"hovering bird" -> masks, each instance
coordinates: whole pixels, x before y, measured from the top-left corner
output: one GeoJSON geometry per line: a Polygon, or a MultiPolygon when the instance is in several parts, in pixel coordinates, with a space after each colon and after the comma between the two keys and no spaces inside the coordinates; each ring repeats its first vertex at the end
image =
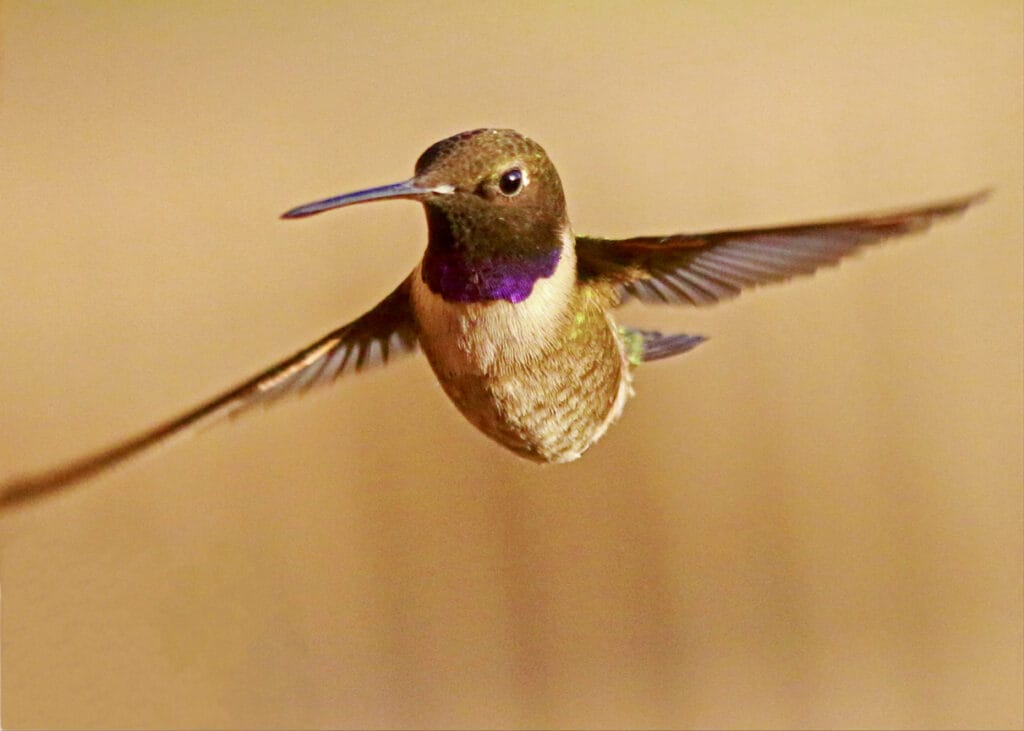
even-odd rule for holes
{"type": "Polygon", "coordinates": [[[685,353],[703,341],[701,335],[664,334],[618,325],[612,311],[627,300],[703,306],[733,297],[746,288],[811,273],[871,243],[927,229],[933,221],[960,213],[987,195],[982,193],[899,211],[794,225],[612,240],[573,234],[560,180],[553,164],[539,144],[510,129],[477,129],[440,140],[420,155],[410,180],[330,198],[289,210],[281,218],[295,219],[358,203],[401,198],[420,202],[425,207],[429,237],[424,258],[392,292],[365,314],[207,403],[110,448],[39,474],[13,479],[0,488],[0,506],[24,501],[89,477],[185,430],[333,381],[341,375],[422,348],[443,389],[468,420],[489,437],[520,456],[543,463],[574,461],[602,436],[621,413],[632,392],[632,373],[638,364],[685,353]]]}

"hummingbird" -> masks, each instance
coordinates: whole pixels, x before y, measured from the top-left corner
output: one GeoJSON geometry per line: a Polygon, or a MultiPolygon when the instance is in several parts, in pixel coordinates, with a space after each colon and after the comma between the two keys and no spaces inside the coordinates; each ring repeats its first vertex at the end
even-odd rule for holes
{"type": "Polygon", "coordinates": [[[613,239],[575,235],[567,214],[565,197],[556,167],[539,144],[511,129],[476,129],[442,139],[422,153],[409,180],[316,201],[285,212],[283,219],[297,219],[369,201],[404,199],[419,202],[425,208],[428,240],[423,258],[395,289],[369,311],[237,386],[191,410],[113,446],[45,472],[12,479],[0,487],[0,508],[38,497],[94,475],[180,433],[332,382],[345,373],[360,371],[421,348],[447,396],[475,427],[513,453],[542,464],[576,461],[618,419],[633,391],[633,371],[641,364],[686,353],[706,339],[698,334],[665,334],[618,324],[614,310],[628,301],[705,306],[735,297],[743,290],[814,272],[870,244],[927,229],[934,221],[959,214],[985,197],[985,192],[900,210],[792,225],[613,239]]]}

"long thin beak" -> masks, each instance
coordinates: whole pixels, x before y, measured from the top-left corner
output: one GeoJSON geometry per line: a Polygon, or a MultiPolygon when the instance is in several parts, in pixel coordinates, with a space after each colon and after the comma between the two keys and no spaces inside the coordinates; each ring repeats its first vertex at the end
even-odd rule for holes
{"type": "Polygon", "coordinates": [[[440,186],[433,188],[418,187],[414,178],[406,181],[350,193],[306,204],[292,209],[282,214],[281,219],[300,218],[320,213],[332,209],[375,200],[408,198],[419,199],[431,194],[444,194],[452,192],[451,186],[440,186]]]}

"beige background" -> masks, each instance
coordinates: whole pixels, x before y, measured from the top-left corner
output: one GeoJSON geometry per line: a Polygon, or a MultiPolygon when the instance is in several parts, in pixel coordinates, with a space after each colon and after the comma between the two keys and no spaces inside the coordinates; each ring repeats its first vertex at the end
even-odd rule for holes
{"type": "Polygon", "coordinates": [[[627,322],[712,335],[696,353],[642,369],[626,416],[580,463],[545,469],[503,453],[457,415],[419,356],[183,442],[67,495],[0,520],[2,599],[2,710],[4,727],[668,726],[679,727],[1021,727],[1022,713],[1022,16],[1021,3],[535,5],[34,3],[3,3],[0,81],[0,312],[0,474],[36,468],[102,445],[207,397],[367,309],[413,267],[425,242],[421,210],[408,202],[366,206],[299,223],[276,220],[282,210],[321,196],[405,178],[427,144],[464,128],[511,125],[542,142],[561,170],[576,230],[609,236],[785,222],[911,204],[994,185],[995,197],[960,220],[819,275],[702,311],[631,307],[627,322]]]}

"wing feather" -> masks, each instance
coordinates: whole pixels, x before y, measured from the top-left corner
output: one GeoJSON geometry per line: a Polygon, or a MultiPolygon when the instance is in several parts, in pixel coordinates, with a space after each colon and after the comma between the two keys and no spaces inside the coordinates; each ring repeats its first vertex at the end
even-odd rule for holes
{"type": "Polygon", "coordinates": [[[55,469],[10,480],[0,486],[0,510],[65,487],[116,465],[172,437],[224,418],[233,418],[257,405],[267,405],[283,397],[304,392],[312,388],[330,383],[346,372],[357,371],[388,361],[392,356],[413,351],[418,343],[417,330],[409,299],[410,281],[408,277],[399,287],[367,313],[237,386],[193,409],[116,445],[70,462],[55,469]]]}
{"type": "Polygon", "coordinates": [[[582,282],[611,284],[617,288],[623,300],[633,298],[652,303],[708,305],[736,296],[744,289],[811,273],[823,267],[833,266],[846,256],[876,242],[925,230],[936,221],[963,213],[969,207],[983,200],[989,193],[985,191],[942,202],[885,213],[793,225],[692,234],[640,237],[616,240],[587,237],[576,237],[579,278],[582,282]]]}

